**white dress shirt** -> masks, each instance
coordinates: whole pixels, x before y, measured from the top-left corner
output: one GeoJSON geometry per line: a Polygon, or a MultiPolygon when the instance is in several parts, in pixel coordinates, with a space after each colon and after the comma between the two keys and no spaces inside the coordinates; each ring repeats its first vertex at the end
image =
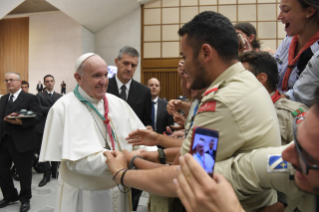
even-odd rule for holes
{"type": "Polygon", "coordinates": [[[121,90],[122,85],[125,85],[126,87],[126,99],[127,97],[126,101],[128,99],[129,91],[132,80],[132,78],[128,83],[124,84],[118,79],[117,74],[115,77],[118,87],[118,91],[120,95],[122,91],[122,88],[121,90]]]}
{"type": "MultiPolygon", "coordinates": [[[[19,95],[22,90],[21,87],[18,91],[13,94],[13,102],[17,99],[19,95]]],[[[10,101],[10,98],[12,94],[10,93],[8,101],[10,101]]]]}

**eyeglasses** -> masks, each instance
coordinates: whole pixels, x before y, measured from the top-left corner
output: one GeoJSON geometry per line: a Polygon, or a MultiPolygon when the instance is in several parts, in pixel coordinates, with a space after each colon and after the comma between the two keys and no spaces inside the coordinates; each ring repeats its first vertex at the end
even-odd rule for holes
{"type": "Polygon", "coordinates": [[[293,124],[293,132],[295,148],[298,159],[299,164],[303,173],[303,174],[307,175],[309,173],[309,169],[318,170],[319,170],[319,166],[315,164],[316,165],[309,165],[309,164],[305,156],[307,154],[302,148],[299,143],[297,139],[297,129],[298,125],[301,121],[305,119],[305,116],[295,117],[293,124]]]}
{"type": "Polygon", "coordinates": [[[4,80],[4,84],[5,83],[16,81],[19,81],[19,79],[7,79],[9,80],[4,80]]]}

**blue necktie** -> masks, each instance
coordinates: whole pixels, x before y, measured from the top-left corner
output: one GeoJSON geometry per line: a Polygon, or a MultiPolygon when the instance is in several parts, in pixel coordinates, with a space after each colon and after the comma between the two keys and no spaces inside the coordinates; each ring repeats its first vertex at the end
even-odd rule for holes
{"type": "Polygon", "coordinates": [[[54,94],[50,93],[49,94],[52,101],[52,95],[54,94]]]}

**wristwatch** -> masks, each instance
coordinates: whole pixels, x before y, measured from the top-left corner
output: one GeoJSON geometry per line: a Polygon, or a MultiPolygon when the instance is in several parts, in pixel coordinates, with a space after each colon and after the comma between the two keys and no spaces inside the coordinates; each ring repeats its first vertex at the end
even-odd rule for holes
{"type": "Polygon", "coordinates": [[[163,149],[162,148],[158,148],[159,158],[160,163],[162,164],[166,164],[166,156],[163,149]]]}
{"type": "Polygon", "coordinates": [[[287,200],[285,198],[278,201],[278,202],[282,203],[286,208],[288,205],[287,200]]]}
{"type": "Polygon", "coordinates": [[[134,161],[137,157],[143,159],[143,158],[137,155],[135,155],[131,160],[129,164],[129,169],[137,169],[135,165],[134,166],[134,161]]]}

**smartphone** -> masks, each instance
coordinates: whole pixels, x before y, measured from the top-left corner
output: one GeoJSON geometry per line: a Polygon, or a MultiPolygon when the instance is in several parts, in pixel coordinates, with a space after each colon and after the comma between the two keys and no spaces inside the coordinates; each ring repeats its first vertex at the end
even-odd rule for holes
{"type": "Polygon", "coordinates": [[[190,149],[190,153],[194,158],[211,177],[212,177],[214,168],[219,138],[219,132],[211,129],[200,127],[194,127],[193,131],[191,148],[190,149]]]}
{"type": "Polygon", "coordinates": [[[239,49],[243,49],[245,46],[245,42],[241,34],[237,34],[237,35],[239,42],[239,49]]]}

